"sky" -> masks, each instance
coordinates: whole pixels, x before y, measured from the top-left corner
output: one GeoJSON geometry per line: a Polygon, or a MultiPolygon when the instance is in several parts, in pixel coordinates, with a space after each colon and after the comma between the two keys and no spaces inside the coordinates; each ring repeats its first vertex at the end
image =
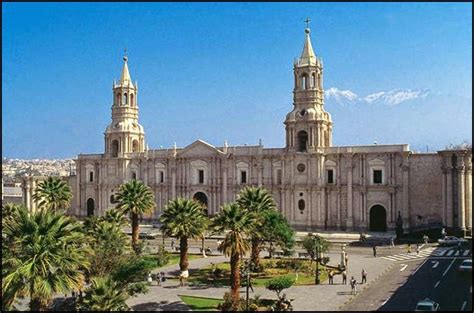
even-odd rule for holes
{"type": "Polygon", "coordinates": [[[449,144],[472,143],[472,3],[2,3],[2,156],[12,158],[59,158],[74,157],[81,153],[104,153],[104,130],[111,121],[112,81],[120,78],[125,47],[132,79],[138,81],[139,122],[145,127],[145,140],[150,149],[186,146],[199,139],[221,147],[226,139],[230,145],[257,144],[260,138],[265,147],[285,147],[284,118],[292,110],[293,60],[301,54],[304,42],[305,19],[309,16],[313,49],[324,65],[325,109],[333,116],[333,146],[384,144],[409,144],[412,150],[421,151],[443,149],[449,144]]]}

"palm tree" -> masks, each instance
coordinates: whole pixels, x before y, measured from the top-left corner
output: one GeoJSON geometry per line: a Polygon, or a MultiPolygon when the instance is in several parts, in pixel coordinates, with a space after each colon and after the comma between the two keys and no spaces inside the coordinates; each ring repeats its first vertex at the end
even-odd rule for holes
{"type": "Polygon", "coordinates": [[[2,290],[4,298],[7,294],[10,298],[3,301],[11,304],[17,296],[30,295],[30,310],[35,311],[43,310],[54,294],[80,289],[83,283],[84,276],[80,268],[88,268],[89,264],[88,257],[91,251],[87,246],[87,238],[82,231],[82,225],[72,218],[51,210],[40,210],[31,214],[26,208],[22,208],[15,213],[15,218],[9,223],[2,225],[9,251],[8,255],[2,258],[2,290]]]}
{"type": "Polygon", "coordinates": [[[2,204],[2,213],[1,211],[2,219],[2,223],[4,223],[8,220],[12,218],[17,210],[19,210],[21,206],[24,206],[22,204],[8,203],[4,203],[6,204],[2,204]]]}
{"type": "Polygon", "coordinates": [[[121,227],[125,226],[129,223],[129,219],[124,215],[122,211],[118,210],[115,208],[110,208],[112,209],[107,210],[104,217],[103,218],[104,220],[115,224],[116,226],[121,227]]]}
{"type": "Polygon", "coordinates": [[[202,238],[208,225],[209,220],[205,213],[203,208],[200,203],[194,200],[178,198],[170,201],[165,207],[160,218],[160,222],[162,223],[161,229],[164,235],[171,237],[177,237],[180,241],[180,270],[184,271],[188,269],[188,238],[202,238]]]}
{"type": "Polygon", "coordinates": [[[230,256],[231,276],[231,295],[234,308],[237,308],[239,300],[240,276],[240,265],[241,257],[250,251],[250,246],[245,237],[252,235],[253,232],[256,226],[256,222],[254,214],[241,208],[237,203],[234,202],[229,204],[224,205],[219,213],[213,218],[214,230],[216,232],[223,233],[227,231],[226,235],[218,249],[223,252],[226,256],[230,256]]]}
{"type": "MultiPolygon", "coordinates": [[[[249,187],[247,186],[239,192],[236,202],[244,209],[254,213],[258,224],[260,225],[264,225],[266,212],[272,211],[276,211],[276,206],[272,196],[270,194],[266,189],[259,187],[249,187]]],[[[256,270],[259,268],[260,260],[259,255],[261,250],[260,245],[262,241],[263,233],[262,234],[263,228],[258,227],[252,236],[251,241],[252,245],[251,262],[256,270]]]]}
{"type": "Polygon", "coordinates": [[[109,277],[98,277],[92,279],[91,286],[86,290],[85,295],[82,301],[79,305],[79,310],[94,311],[124,311],[129,310],[129,307],[125,304],[128,297],[128,293],[109,277]]]}
{"type": "Polygon", "coordinates": [[[151,212],[155,206],[154,200],[154,195],[150,188],[140,181],[132,180],[120,186],[119,190],[116,196],[116,200],[118,201],[117,208],[125,214],[130,214],[132,222],[132,246],[137,254],[138,252],[138,246],[139,228],[138,219],[139,215],[151,212]]]}
{"type": "Polygon", "coordinates": [[[50,209],[54,210],[65,209],[69,206],[71,201],[72,195],[71,189],[69,185],[58,177],[48,177],[44,182],[39,183],[33,195],[33,200],[37,203],[39,208],[43,208],[50,209]]]}

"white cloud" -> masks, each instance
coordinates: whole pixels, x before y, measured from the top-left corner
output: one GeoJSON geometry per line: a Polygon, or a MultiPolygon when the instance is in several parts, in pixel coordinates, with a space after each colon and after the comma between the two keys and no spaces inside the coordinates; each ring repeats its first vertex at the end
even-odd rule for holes
{"type": "Polygon", "coordinates": [[[425,98],[429,94],[429,90],[396,89],[388,91],[383,91],[370,94],[364,97],[361,97],[349,90],[341,90],[335,87],[332,87],[325,91],[325,97],[328,99],[334,99],[338,102],[355,102],[372,104],[373,103],[377,104],[379,103],[389,105],[397,105],[403,102],[409,101],[415,99],[421,98],[425,98]]]}

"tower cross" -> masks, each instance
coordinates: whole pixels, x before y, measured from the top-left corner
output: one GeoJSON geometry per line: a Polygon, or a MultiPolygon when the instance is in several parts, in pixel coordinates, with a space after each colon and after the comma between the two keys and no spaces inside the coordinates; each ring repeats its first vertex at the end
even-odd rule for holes
{"type": "Polygon", "coordinates": [[[309,27],[310,20],[308,16],[307,18],[304,22],[306,23],[306,28],[310,28],[309,27]]]}

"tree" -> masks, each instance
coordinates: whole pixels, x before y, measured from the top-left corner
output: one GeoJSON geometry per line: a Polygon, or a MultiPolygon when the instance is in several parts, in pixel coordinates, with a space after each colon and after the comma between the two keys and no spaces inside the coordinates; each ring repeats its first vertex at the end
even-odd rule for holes
{"type": "Polygon", "coordinates": [[[139,232],[139,228],[138,219],[139,215],[151,212],[155,206],[154,200],[154,195],[150,188],[140,181],[132,180],[120,186],[119,190],[116,195],[117,204],[117,208],[125,214],[130,214],[132,222],[132,246],[137,254],[139,250],[138,246],[139,232]]]}
{"type": "Polygon", "coordinates": [[[94,311],[125,311],[130,309],[126,304],[126,302],[128,295],[117,283],[109,277],[98,277],[93,279],[90,287],[85,291],[85,295],[79,306],[79,310],[94,311]]]}
{"type": "Polygon", "coordinates": [[[9,252],[8,257],[2,257],[2,288],[3,298],[8,295],[9,299],[4,299],[5,303],[12,303],[17,296],[30,295],[30,310],[35,311],[44,310],[46,306],[54,294],[82,288],[84,275],[80,268],[88,268],[89,264],[88,256],[91,250],[86,246],[87,238],[82,231],[82,225],[72,218],[52,210],[40,210],[30,214],[26,208],[22,208],[16,212],[11,222],[3,225],[4,236],[7,240],[9,252]]]}
{"type": "Polygon", "coordinates": [[[108,220],[107,217],[98,217],[93,216],[85,219],[84,228],[89,238],[88,242],[93,252],[90,259],[91,264],[89,274],[91,276],[105,276],[116,268],[117,265],[129,250],[130,246],[127,236],[121,229],[122,225],[116,223],[108,220]]]}
{"type": "Polygon", "coordinates": [[[6,204],[2,204],[2,213],[1,211],[2,219],[2,223],[5,223],[12,218],[13,215],[14,217],[16,210],[17,212],[20,208],[21,207],[25,207],[21,204],[9,203],[4,203],[6,204]]]}
{"type": "Polygon", "coordinates": [[[70,201],[72,197],[72,193],[69,185],[58,177],[49,177],[44,181],[39,183],[33,195],[33,200],[37,203],[39,208],[44,208],[54,210],[66,209],[70,205],[70,201]]]}
{"type": "Polygon", "coordinates": [[[223,233],[227,231],[226,235],[218,249],[223,252],[226,256],[230,256],[231,278],[231,295],[234,307],[232,308],[237,309],[239,305],[240,271],[240,258],[250,251],[250,245],[245,237],[251,236],[256,226],[256,219],[253,213],[251,213],[247,210],[242,209],[237,203],[234,202],[229,204],[224,205],[221,210],[213,219],[213,223],[215,232],[223,233]]]}
{"type": "Polygon", "coordinates": [[[264,214],[264,222],[261,229],[262,240],[270,243],[270,250],[269,248],[270,257],[272,257],[273,247],[273,243],[277,244],[280,247],[285,250],[290,250],[294,247],[295,241],[295,232],[289,224],[285,217],[276,211],[269,211],[264,214]]]}
{"type": "Polygon", "coordinates": [[[104,217],[103,218],[104,220],[115,224],[120,227],[126,226],[129,223],[129,219],[125,216],[123,212],[115,208],[112,208],[107,210],[104,217]]]}
{"type": "Polygon", "coordinates": [[[313,259],[314,261],[318,257],[317,252],[319,252],[319,254],[330,251],[329,250],[330,244],[331,243],[326,240],[318,235],[309,234],[303,239],[302,243],[302,247],[307,251],[311,258],[310,266],[311,266],[313,259]]]}
{"type": "Polygon", "coordinates": [[[268,290],[276,292],[277,294],[278,299],[281,299],[280,293],[285,289],[289,288],[293,285],[295,281],[293,278],[286,276],[281,276],[272,279],[266,282],[265,286],[268,290]]]}
{"type": "Polygon", "coordinates": [[[179,239],[180,243],[180,270],[184,271],[188,269],[188,238],[202,238],[209,223],[209,220],[205,213],[201,204],[194,200],[178,198],[170,201],[165,207],[160,217],[160,221],[162,224],[161,229],[164,234],[169,237],[175,237],[179,239]]]}
{"type": "MultiPolygon", "coordinates": [[[[248,187],[248,186],[241,190],[237,197],[236,201],[240,207],[255,214],[256,223],[261,226],[265,224],[265,213],[276,210],[275,202],[270,194],[266,189],[259,187],[248,187]]],[[[261,249],[260,245],[263,239],[263,228],[257,227],[253,233],[251,239],[252,248],[251,261],[255,269],[260,269],[260,260],[259,256],[261,249]]]]}

